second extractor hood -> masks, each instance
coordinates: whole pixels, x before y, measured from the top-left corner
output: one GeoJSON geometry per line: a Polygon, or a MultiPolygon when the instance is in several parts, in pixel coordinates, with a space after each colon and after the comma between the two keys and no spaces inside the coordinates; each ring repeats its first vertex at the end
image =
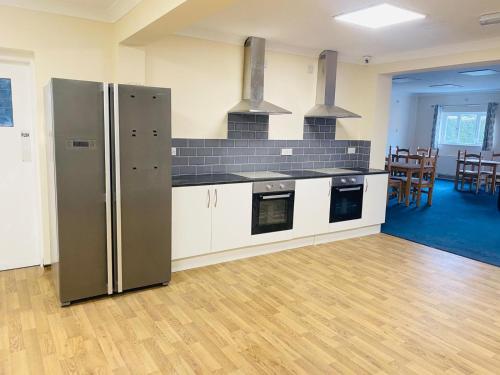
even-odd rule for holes
{"type": "Polygon", "coordinates": [[[310,111],[306,113],[305,117],[338,118],[360,118],[361,116],[349,111],[335,105],[336,78],[337,70],[337,65],[338,53],[335,51],[326,50],[319,55],[318,70],[316,104],[310,111]]]}
{"type": "Polygon", "coordinates": [[[262,114],[266,115],[283,114],[292,114],[287,110],[268,102],[264,101],[264,76],[265,54],[265,39],[256,37],[250,37],[246,39],[244,46],[244,70],[243,93],[243,99],[234,107],[227,112],[231,114],[262,114]]]}

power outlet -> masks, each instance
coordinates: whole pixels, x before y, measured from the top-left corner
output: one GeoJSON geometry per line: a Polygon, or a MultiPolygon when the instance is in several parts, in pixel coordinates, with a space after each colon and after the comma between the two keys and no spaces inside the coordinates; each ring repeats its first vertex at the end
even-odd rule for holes
{"type": "Polygon", "coordinates": [[[355,154],[356,152],[356,147],[348,147],[347,152],[349,154],[355,154]]]}
{"type": "Polygon", "coordinates": [[[290,148],[285,148],[281,149],[281,155],[284,156],[292,156],[293,154],[293,150],[290,148]]]}
{"type": "Polygon", "coordinates": [[[172,147],[171,151],[171,155],[174,156],[178,155],[177,154],[177,152],[176,147],[172,147]]]}

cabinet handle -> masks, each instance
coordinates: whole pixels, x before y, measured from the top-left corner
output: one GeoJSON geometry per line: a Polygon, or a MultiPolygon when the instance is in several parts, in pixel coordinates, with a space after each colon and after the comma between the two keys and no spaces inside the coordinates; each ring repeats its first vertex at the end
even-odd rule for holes
{"type": "Polygon", "coordinates": [[[207,189],[207,198],[208,196],[207,203],[207,208],[210,208],[211,197],[210,193],[210,189],[207,189]]]}
{"type": "Polygon", "coordinates": [[[328,193],[328,197],[332,196],[331,195],[332,187],[332,180],[330,180],[329,183],[328,193]]]}
{"type": "Polygon", "coordinates": [[[368,190],[368,185],[369,187],[368,181],[370,180],[366,179],[365,180],[365,192],[369,191],[368,190]]]}
{"type": "Polygon", "coordinates": [[[215,209],[217,207],[218,199],[218,192],[216,188],[215,190],[215,200],[214,205],[215,209]]]}

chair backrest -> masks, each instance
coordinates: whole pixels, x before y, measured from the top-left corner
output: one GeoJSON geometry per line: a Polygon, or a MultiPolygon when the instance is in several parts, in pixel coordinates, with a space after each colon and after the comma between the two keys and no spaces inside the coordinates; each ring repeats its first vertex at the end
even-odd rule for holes
{"type": "Polygon", "coordinates": [[[424,156],[416,154],[413,154],[408,156],[408,163],[414,163],[419,165],[419,178],[421,181],[428,172],[429,174],[429,167],[432,167],[432,171],[433,175],[435,173],[436,163],[436,158],[435,158],[428,156],[424,156]]]}
{"type": "Polygon", "coordinates": [[[392,147],[390,144],[388,155],[386,159],[387,163],[387,171],[391,174],[392,156],[392,147]]]}
{"type": "Polygon", "coordinates": [[[405,159],[403,160],[408,161],[408,156],[409,156],[411,152],[409,148],[401,148],[398,146],[396,146],[396,160],[399,161],[401,160],[399,159],[405,159]]]}
{"type": "Polygon", "coordinates": [[[431,150],[431,148],[418,147],[416,151],[416,154],[422,156],[430,156],[431,150]]]}
{"type": "Polygon", "coordinates": [[[439,148],[433,149],[434,148],[430,148],[429,156],[433,157],[438,158],[439,154],[439,148]]]}
{"type": "Polygon", "coordinates": [[[407,156],[406,157],[407,163],[414,164],[420,164],[421,161],[424,156],[416,154],[411,154],[407,156]]]}
{"type": "Polygon", "coordinates": [[[464,174],[467,169],[467,166],[471,166],[471,168],[474,172],[476,165],[478,169],[478,174],[480,173],[482,166],[482,153],[476,154],[472,153],[468,153],[465,149],[463,159],[464,161],[462,166],[464,174]]]}

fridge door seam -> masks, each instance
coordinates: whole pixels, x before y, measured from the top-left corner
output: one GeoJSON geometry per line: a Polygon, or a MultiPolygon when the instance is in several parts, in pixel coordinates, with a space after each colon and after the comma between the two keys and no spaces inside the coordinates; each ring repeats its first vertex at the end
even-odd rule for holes
{"type": "Polygon", "coordinates": [[[119,294],[123,291],[122,264],[122,238],[121,215],[121,185],[120,152],[119,110],[118,89],[119,84],[114,84],[113,96],[114,110],[114,130],[115,140],[114,138],[115,146],[115,167],[116,211],[116,238],[117,260],[117,290],[119,294]]]}
{"type": "Polygon", "coordinates": [[[105,164],[105,193],[106,215],[106,245],[107,267],[107,291],[109,295],[113,293],[112,248],[112,213],[111,190],[111,177],[110,130],[109,83],[103,83],[104,122],[104,142],[105,164]]]}

